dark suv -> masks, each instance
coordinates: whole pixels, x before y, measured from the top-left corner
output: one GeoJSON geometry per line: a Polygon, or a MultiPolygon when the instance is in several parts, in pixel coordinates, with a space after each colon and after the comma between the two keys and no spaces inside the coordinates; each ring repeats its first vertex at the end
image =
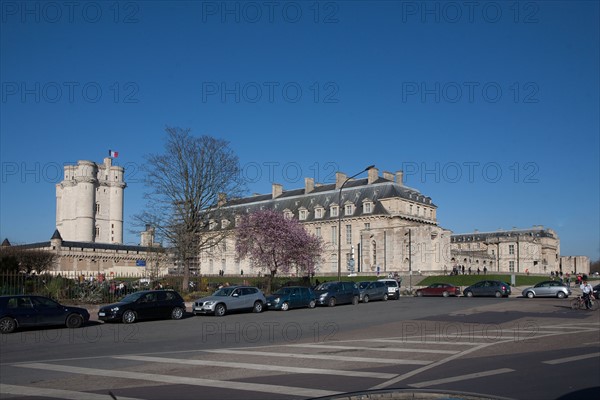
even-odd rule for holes
{"type": "Polygon", "coordinates": [[[355,305],[359,303],[360,293],[358,288],[354,282],[343,282],[325,282],[316,287],[314,291],[317,299],[317,303],[321,305],[327,305],[331,307],[335,306],[337,304],[346,304],[350,303],[355,305]]]}

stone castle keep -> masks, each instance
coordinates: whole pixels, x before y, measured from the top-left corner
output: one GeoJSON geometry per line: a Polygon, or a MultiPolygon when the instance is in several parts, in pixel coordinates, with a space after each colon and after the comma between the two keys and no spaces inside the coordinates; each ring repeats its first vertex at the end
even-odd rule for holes
{"type": "Polygon", "coordinates": [[[123,244],[123,226],[124,190],[126,186],[124,179],[124,168],[112,165],[112,158],[106,157],[103,164],[99,164],[89,161],[78,161],[77,165],[64,167],[64,180],[56,185],[56,227],[64,240],[73,241],[123,244]]]}

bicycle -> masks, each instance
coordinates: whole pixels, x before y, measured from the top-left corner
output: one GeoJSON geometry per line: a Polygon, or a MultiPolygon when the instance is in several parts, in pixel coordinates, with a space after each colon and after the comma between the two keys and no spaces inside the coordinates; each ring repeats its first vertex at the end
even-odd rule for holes
{"type": "Polygon", "coordinates": [[[593,297],[595,296],[590,296],[589,303],[589,308],[586,304],[586,302],[583,296],[578,296],[571,301],[571,309],[575,310],[580,309],[584,310],[586,309],[594,311],[599,308],[598,307],[598,301],[593,297]]]}

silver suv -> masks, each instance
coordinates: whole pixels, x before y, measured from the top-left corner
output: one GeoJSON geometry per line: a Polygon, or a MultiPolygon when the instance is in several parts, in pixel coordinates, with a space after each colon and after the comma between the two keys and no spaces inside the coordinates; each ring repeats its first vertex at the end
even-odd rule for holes
{"type": "Polygon", "coordinates": [[[379,279],[379,281],[383,282],[387,285],[388,291],[388,298],[393,299],[399,299],[400,295],[400,285],[398,281],[394,279],[379,279]]]}
{"type": "Polygon", "coordinates": [[[256,313],[262,312],[266,303],[266,299],[263,293],[257,287],[241,286],[232,286],[228,287],[224,287],[216,291],[213,295],[196,300],[191,308],[194,315],[203,314],[213,314],[217,316],[224,316],[228,311],[241,310],[251,310],[256,313]]]}

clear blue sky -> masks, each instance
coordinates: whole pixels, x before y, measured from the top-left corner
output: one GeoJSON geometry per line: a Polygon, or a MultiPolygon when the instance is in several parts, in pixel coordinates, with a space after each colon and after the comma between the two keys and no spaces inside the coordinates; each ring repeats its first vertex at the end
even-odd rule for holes
{"type": "MultiPolygon", "coordinates": [[[[599,2],[591,1],[474,2],[352,1],[225,2],[215,1],[58,2],[1,1],[1,14],[1,206],[0,237],[19,243],[49,240],[55,227],[55,184],[61,180],[62,166],[82,158],[101,162],[110,148],[119,151],[118,163],[126,167],[125,226],[131,229],[131,216],[143,208],[143,190],[139,168],[146,154],[162,151],[165,126],[177,126],[228,140],[241,159],[251,192],[270,193],[272,181],[283,184],[285,189],[302,187],[305,175],[329,183],[337,169],[350,175],[373,163],[382,171],[406,170],[406,184],[431,197],[438,206],[439,225],[458,233],[545,225],[561,235],[561,254],[600,258],[599,2]]],[[[126,233],[126,243],[139,243],[138,235],[126,233]]]]}

